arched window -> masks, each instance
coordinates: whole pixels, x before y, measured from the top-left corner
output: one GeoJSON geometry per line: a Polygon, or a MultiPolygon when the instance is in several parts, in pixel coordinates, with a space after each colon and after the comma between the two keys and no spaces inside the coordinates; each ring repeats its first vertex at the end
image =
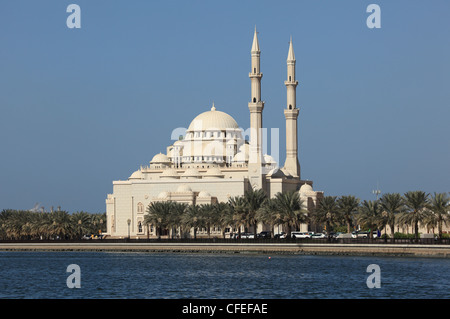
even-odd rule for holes
{"type": "Polygon", "coordinates": [[[144,206],[140,201],[137,205],[137,213],[143,213],[144,211],[144,206]]]}
{"type": "Polygon", "coordinates": [[[291,81],[291,76],[289,76],[289,81],[291,81]]]}
{"type": "Polygon", "coordinates": [[[142,223],[140,220],[138,223],[138,233],[142,233],[143,232],[142,223]]]}
{"type": "Polygon", "coordinates": [[[254,68],[254,72],[256,75],[256,68],[254,68]]]}
{"type": "Polygon", "coordinates": [[[256,102],[256,98],[254,96],[253,101],[255,104],[256,102]]]}
{"type": "Polygon", "coordinates": [[[290,103],[289,108],[290,109],[292,109],[292,105],[290,103]]]}

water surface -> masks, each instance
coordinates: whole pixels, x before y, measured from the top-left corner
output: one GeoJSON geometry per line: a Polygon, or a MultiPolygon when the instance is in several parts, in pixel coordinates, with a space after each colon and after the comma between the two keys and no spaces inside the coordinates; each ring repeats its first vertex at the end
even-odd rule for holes
{"type": "Polygon", "coordinates": [[[283,299],[322,298],[399,298],[449,298],[450,272],[450,260],[437,258],[358,257],[344,256],[313,256],[297,255],[181,253],[51,252],[0,252],[0,298],[43,298],[47,299],[62,298],[140,298],[177,298],[283,299]],[[381,288],[368,289],[366,281],[371,274],[366,271],[369,264],[378,264],[381,270],[381,288]],[[80,265],[81,275],[81,288],[67,288],[66,279],[71,273],[65,272],[70,264],[80,265]]]}

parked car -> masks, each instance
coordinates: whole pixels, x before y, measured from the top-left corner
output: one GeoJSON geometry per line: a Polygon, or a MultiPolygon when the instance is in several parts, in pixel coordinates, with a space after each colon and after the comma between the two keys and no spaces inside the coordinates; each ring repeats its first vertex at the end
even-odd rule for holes
{"type": "Polygon", "coordinates": [[[315,239],[320,238],[327,238],[327,236],[325,234],[321,233],[316,233],[312,235],[311,238],[315,239]]]}
{"type": "Polygon", "coordinates": [[[269,231],[264,231],[260,232],[257,236],[257,238],[271,238],[271,232],[269,231]]]}
{"type": "Polygon", "coordinates": [[[353,231],[352,234],[352,238],[369,238],[369,232],[365,231],[353,231]]]}
{"type": "Polygon", "coordinates": [[[295,232],[291,232],[292,239],[293,238],[311,238],[311,234],[310,236],[308,232],[301,232],[293,231],[295,232]]]}
{"type": "Polygon", "coordinates": [[[336,239],[337,237],[337,239],[352,238],[352,234],[350,233],[337,233],[336,239]]]}
{"type": "Polygon", "coordinates": [[[286,238],[286,234],[285,232],[281,232],[281,233],[276,234],[275,233],[274,238],[278,238],[282,239],[286,238]]]}
{"type": "Polygon", "coordinates": [[[254,239],[255,237],[253,233],[241,233],[241,238],[244,239],[254,239]]]}

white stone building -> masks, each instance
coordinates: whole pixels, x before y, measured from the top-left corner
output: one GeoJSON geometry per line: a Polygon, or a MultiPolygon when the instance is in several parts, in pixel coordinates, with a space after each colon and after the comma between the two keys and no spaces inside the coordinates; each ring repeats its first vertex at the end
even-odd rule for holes
{"type": "Polygon", "coordinates": [[[147,230],[144,226],[144,215],[149,204],[154,201],[174,201],[192,204],[201,204],[218,202],[227,202],[230,197],[243,195],[245,191],[252,187],[256,189],[262,188],[271,197],[280,192],[295,190],[300,192],[301,197],[310,209],[315,205],[317,197],[324,193],[312,191],[312,181],[302,181],[300,175],[300,167],[298,159],[298,138],[297,121],[299,110],[296,105],[296,92],[295,57],[291,38],[287,60],[287,78],[285,82],[287,89],[287,103],[284,113],[286,121],[286,160],[284,165],[280,167],[273,157],[262,153],[262,118],[264,103],[261,99],[261,90],[260,51],[256,29],[255,30],[251,51],[251,71],[249,75],[251,82],[251,100],[248,104],[250,114],[249,143],[244,140],[244,132],[233,117],[223,111],[217,110],[214,103],[211,109],[196,116],[189,125],[183,138],[168,146],[165,154],[159,153],[152,158],[148,166],[138,168],[126,181],[113,181],[113,193],[108,195],[106,201],[107,223],[107,235],[114,237],[144,237],[156,235],[154,229],[147,230]]]}

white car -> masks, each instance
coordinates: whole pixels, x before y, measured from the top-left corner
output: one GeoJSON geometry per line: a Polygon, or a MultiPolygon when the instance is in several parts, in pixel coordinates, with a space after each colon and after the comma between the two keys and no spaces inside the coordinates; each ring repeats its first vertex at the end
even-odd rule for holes
{"type": "Polygon", "coordinates": [[[276,234],[275,233],[274,238],[278,238],[282,239],[286,238],[286,234],[285,232],[281,232],[281,233],[276,234]]]}
{"type": "Polygon", "coordinates": [[[299,232],[293,231],[295,232],[291,232],[292,239],[293,238],[311,238],[311,235],[307,232],[299,232]]]}
{"type": "Polygon", "coordinates": [[[352,238],[353,238],[351,233],[339,233],[336,237],[337,239],[352,238]]]}
{"type": "Polygon", "coordinates": [[[312,235],[311,238],[316,238],[314,239],[319,238],[326,238],[328,237],[324,234],[322,233],[316,233],[312,235]]]}
{"type": "Polygon", "coordinates": [[[241,238],[244,239],[254,239],[255,237],[253,233],[241,233],[241,238]]]}

